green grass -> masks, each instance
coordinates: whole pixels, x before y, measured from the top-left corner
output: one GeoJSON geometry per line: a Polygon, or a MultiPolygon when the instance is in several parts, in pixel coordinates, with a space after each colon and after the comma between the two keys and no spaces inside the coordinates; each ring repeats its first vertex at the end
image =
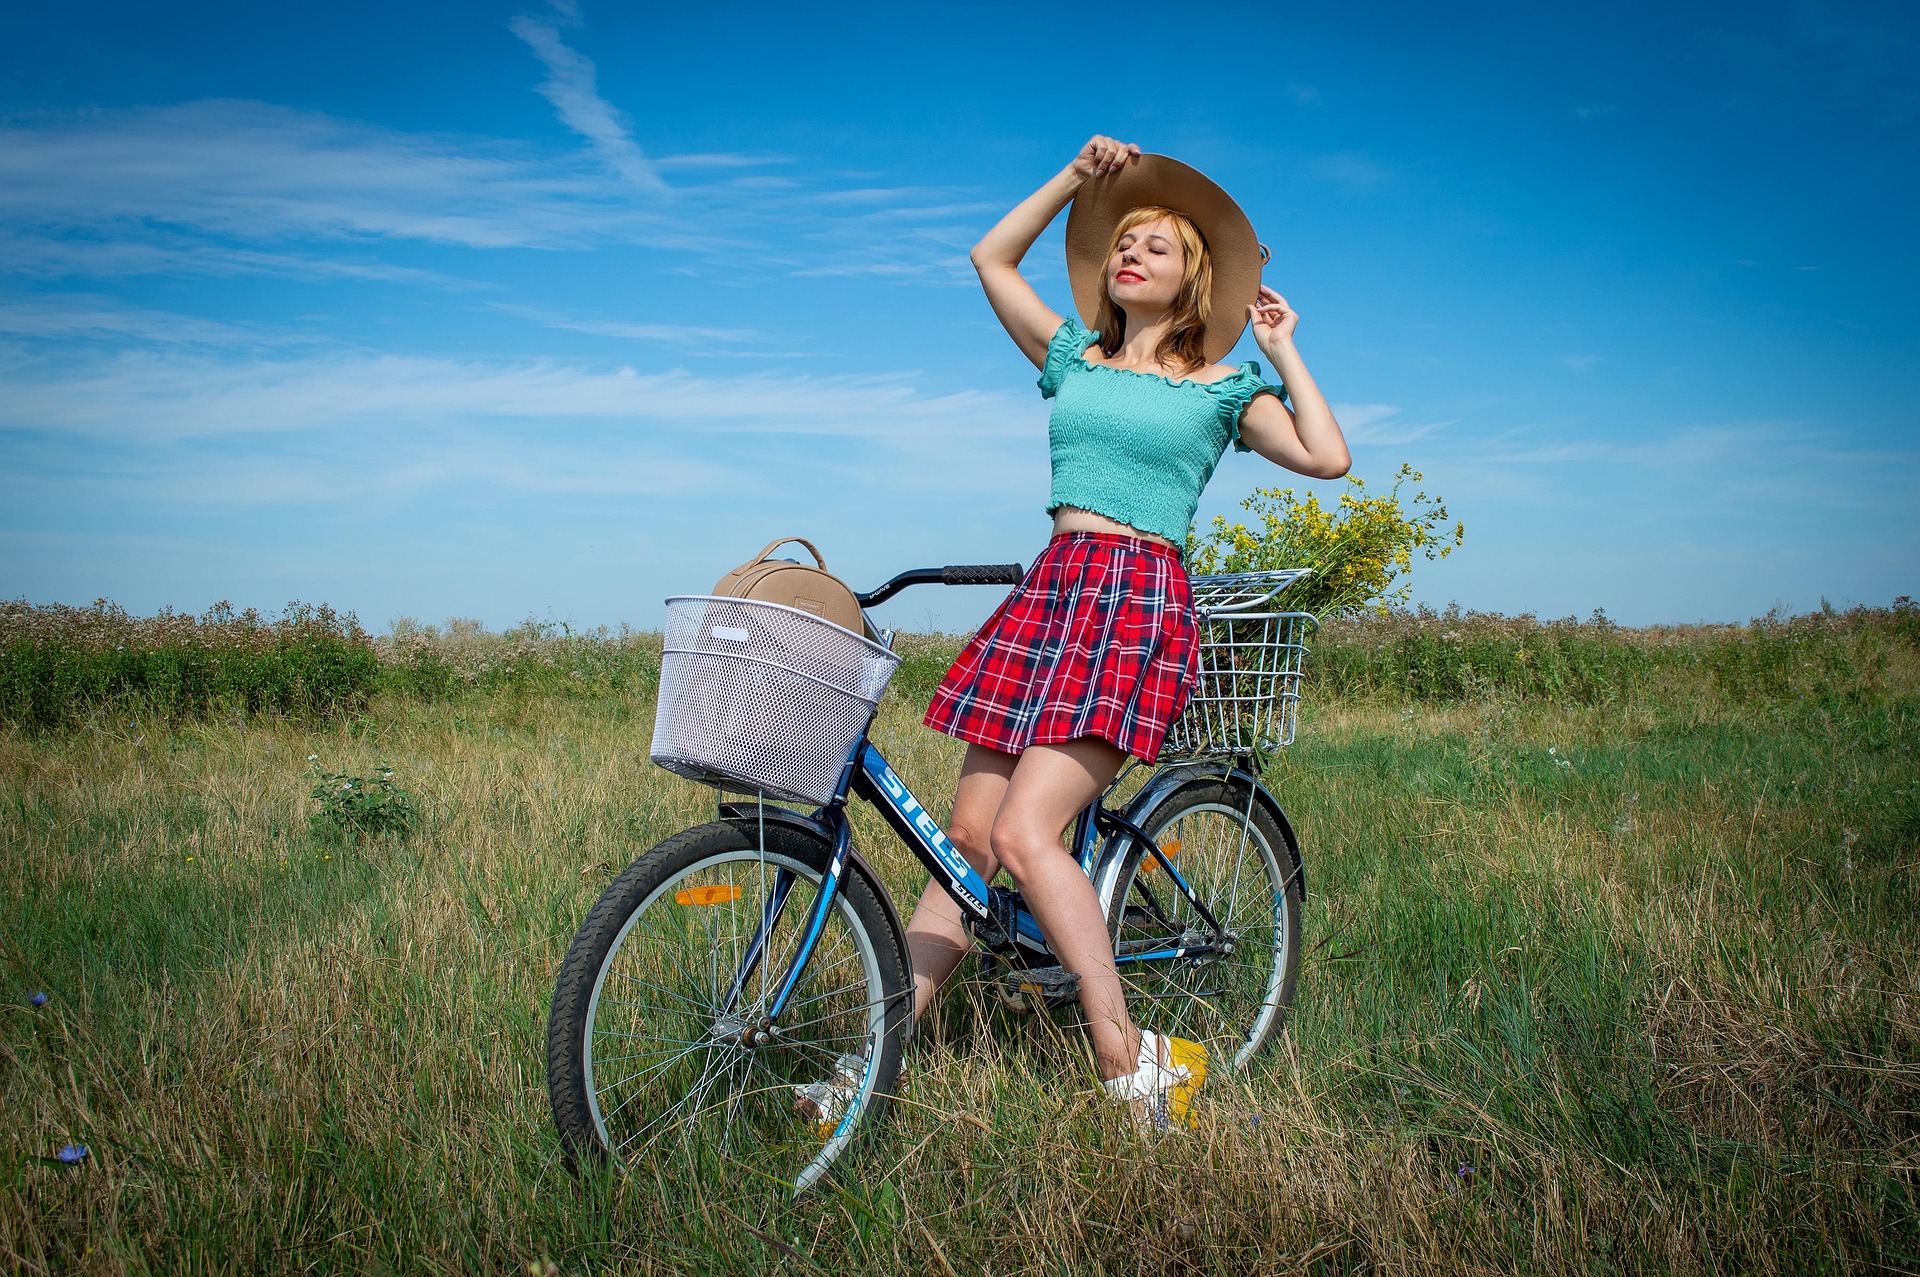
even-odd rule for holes
{"type": "MultiPolygon", "coordinates": [[[[553,975],[571,933],[611,874],[656,841],[712,812],[710,793],[650,768],[645,638],[526,637],[518,674],[457,679],[438,691],[387,681],[357,710],[326,716],[84,718],[60,730],[0,725],[0,1265],[19,1272],[368,1271],[760,1272],[1233,1273],[1289,1271],[1805,1272],[1920,1268],[1920,773],[1920,686],[1909,610],[1723,630],[1559,635],[1590,693],[1498,676],[1548,628],[1506,621],[1453,685],[1408,683],[1400,645],[1459,646],[1460,618],[1404,621],[1405,634],[1331,634],[1316,653],[1299,738],[1270,776],[1303,839],[1309,880],[1306,963],[1289,1031],[1248,1079],[1213,1089],[1196,1135],[1142,1146],[1092,1094],[1074,1040],[1047,1021],[1007,1016],[976,986],[955,986],[910,1052],[906,1105],[829,1191],[795,1207],[749,1184],[570,1178],[545,1111],[542,1032],[553,975]],[[315,835],[309,754],[325,769],[363,776],[384,760],[421,807],[413,836],[355,843],[315,835]],[[93,1150],[79,1168],[47,1160],[71,1141],[93,1150]],[[547,666],[540,642],[581,644],[547,666]]],[[[931,802],[954,773],[959,748],[916,724],[947,647],[926,640],[911,652],[875,737],[931,802]]],[[[856,830],[905,904],[917,871],[866,811],[856,830]]]]}

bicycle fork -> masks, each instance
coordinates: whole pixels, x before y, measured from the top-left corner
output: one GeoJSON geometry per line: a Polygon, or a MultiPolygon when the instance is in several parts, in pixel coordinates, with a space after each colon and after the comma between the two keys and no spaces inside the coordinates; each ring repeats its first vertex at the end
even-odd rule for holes
{"type": "Polygon", "coordinates": [[[722,1001],[721,1011],[709,1033],[715,1040],[735,1042],[750,1048],[769,1043],[777,1034],[776,1022],[787,1006],[808,963],[836,899],[851,843],[851,830],[843,811],[834,810],[830,817],[835,846],[798,945],[776,987],[774,995],[757,1019],[749,1020],[738,1010],[750,980],[767,957],[771,939],[787,909],[797,877],[791,869],[777,868],[774,883],[761,912],[761,918],[722,1001]]]}

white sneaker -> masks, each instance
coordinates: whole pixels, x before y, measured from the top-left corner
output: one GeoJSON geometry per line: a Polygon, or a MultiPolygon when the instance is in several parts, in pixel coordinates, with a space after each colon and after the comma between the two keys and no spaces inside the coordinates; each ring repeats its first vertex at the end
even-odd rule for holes
{"type": "Polygon", "coordinates": [[[1110,1098],[1130,1106],[1143,1130],[1160,1134],[1179,1124],[1191,1129],[1198,1126],[1197,1116],[1191,1111],[1192,1099],[1203,1084],[1206,1076],[1206,1055],[1204,1047],[1188,1040],[1142,1031],[1136,1072],[1102,1082],[1110,1098]]]}
{"type": "Polygon", "coordinates": [[[833,1078],[791,1088],[794,1094],[793,1110],[797,1115],[815,1121],[818,1136],[823,1140],[830,1139],[858,1097],[868,1064],[865,1058],[843,1054],[838,1057],[833,1078]]]}

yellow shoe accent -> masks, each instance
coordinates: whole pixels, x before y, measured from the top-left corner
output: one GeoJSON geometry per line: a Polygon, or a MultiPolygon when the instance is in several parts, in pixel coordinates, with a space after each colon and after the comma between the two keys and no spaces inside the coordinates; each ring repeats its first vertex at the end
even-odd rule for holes
{"type": "Polygon", "coordinates": [[[1102,1086],[1115,1101],[1129,1105],[1143,1133],[1152,1134],[1170,1130],[1177,1124],[1193,1130],[1199,1122],[1192,1110],[1192,1099],[1204,1082],[1206,1074],[1206,1054],[1203,1045],[1182,1039],[1167,1037],[1148,1031],[1141,1034],[1137,1070],[1132,1074],[1105,1080],[1102,1086]]]}
{"type": "Polygon", "coordinates": [[[1185,1070],[1188,1076],[1167,1090],[1167,1113],[1169,1124],[1182,1123],[1190,1129],[1197,1129],[1198,1117],[1191,1111],[1192,1099],[1204,1084],[1207,1070],[1206,1053],[1203,1045],[1184,1039],[1168,1036],[1162,1039],[1168,1044],[1170,1066],[1174,1071],[1185,1070]]]}

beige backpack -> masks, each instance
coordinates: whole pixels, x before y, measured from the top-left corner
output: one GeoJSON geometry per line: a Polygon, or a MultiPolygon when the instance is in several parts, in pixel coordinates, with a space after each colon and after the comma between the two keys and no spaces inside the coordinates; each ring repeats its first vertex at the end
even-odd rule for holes
{"type": "Polygon", "coordinates": [[[745,598],[784,605],[810,612],[857,634],[866,633],[862,613],[852,589],[826,570],[823,557],[812,543],[800,537],[784,537],[769,543],[751,560],[722,577],[711,592],[717,596],[745,598]],[[818,567],[767,558],[773,550],[788,543],[799,543],[812,554],[818,567]]]}

